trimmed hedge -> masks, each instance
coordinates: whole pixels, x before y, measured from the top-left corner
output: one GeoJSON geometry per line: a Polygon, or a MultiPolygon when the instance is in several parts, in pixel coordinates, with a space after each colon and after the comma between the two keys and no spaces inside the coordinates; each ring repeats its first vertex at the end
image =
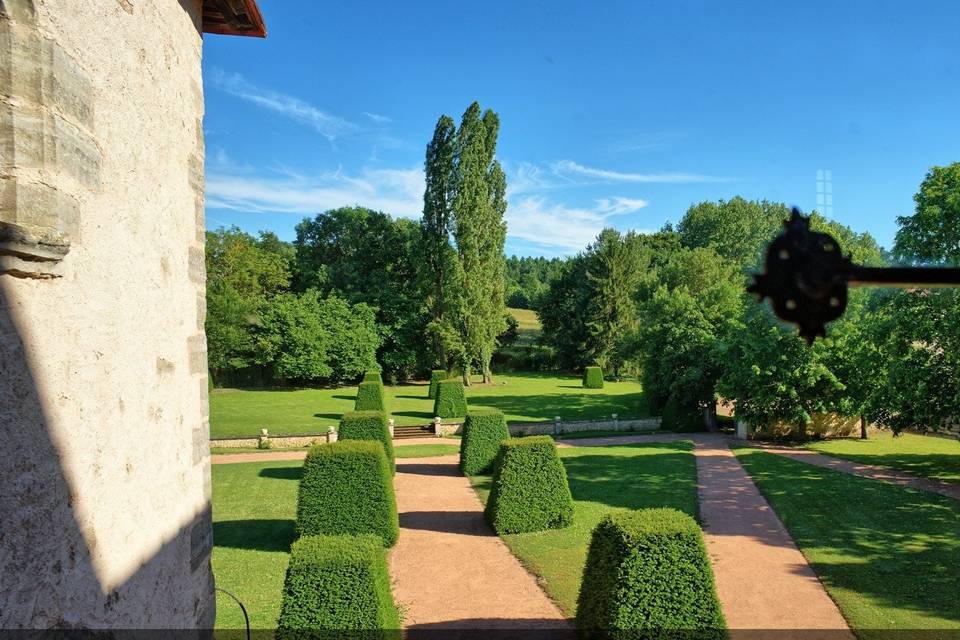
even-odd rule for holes
{"type": "Polygon", "coordinates": [[[661,429],[679,432],[700,432],[706,430],[701,411],[693,406],[693,408],[685,406],[677,400],[675,396],[671,395],[667,400],[662,411],[661,429]]]}
{"type": "Polygon", "coordinates": [[[343,415],[337,431],[338,440],[376,440],[381,442],[391,468],[395,471],[395,455],[389,430],[388,419],[385,413],[381,411],[353,411],[343,415]]]}
{"type": "Polygon", "coordinates": [[[460,469],[466,475],[472,475],[492,473],[501,442],[511,437],[503,413],[497,410],[469,411],[464,423],[460,447],[460,469]]]}
{"type": "Polygon", "coordinates": [[[295,640],[343,637],[373,639],[399,638],[399,614],[393,600],[384,548],[376,535],[357,536],[308,536],[293,542],[284,586],[276,636],[279,640],[295,640]],[[358,632],[345,635],[339,633],[346,630],[358,632]]]}
{"type": "Polygon", "coordinates": [[[463,383],[459,380],[444,380],[438,382],[433,414],[442,418],[461,418],[466,416],[467,412],[467,405],[463,383]]]}
{"type": "Polygon", "coordinates": [[[364,381],[359,384],[354,409],[356,411],[382,411],[386,412],[386,407],[385,390],[382,382],[368,381],[364,381]]]}
{"type": "Polygon", "coordinates": [[[598,366],[589,366],[584,369],[582,384],[583,388],[599,389],[604,387],[604,381],[602,369],[598,366]]]}
{"type": "Polygon", "coordinates": [[[374,534],[382,539],[381,545],[389,547],[396,543],[399,531],[398,515],[391,470],[381,445],[373,441],[343,440],[335,443],[316,445],[310,449],[304,462],[302,478],[299,485],[296,526],[297,536],[374,534]]]}
{"type": "Polygon", "coordinates": [[[486,519],[498,534],[530,532],[565,527],[572,523],[573,503],[565,469],[559,458],[554,441],[548,436],[533,436],[522,438],[510,438],[501,443],[495,464],[495,470],[491,490],[485,511],[486,519]]]}
{"type": "Polygon", "coordinates": [[[437,392],[437,387],[440,382],[448,379],[448,374],[446,370],[431,370],[430,375],[430,382],[428,394],[428,398],[436,398],[437,392]]]}
{"type": "Polygon", "coordinates": [[[380,384],[383,384],[381,373],[379,371],[372,370],[365,372],[362,382],[376,382],[380,384]]]}
{"type": "Polygon", "coordinates": [[[673,509],[658,508],[614,513],[605,517],[594,530],[580,590],[576,616],[576,627],[585,630],[605,630],[604,638],[637,638],[639,629],[661,632],[665,630],[697,630],[691,637],[724,638],[725,623],[715,589],[714,581],[700,527],[690,516],[673,509]]]}

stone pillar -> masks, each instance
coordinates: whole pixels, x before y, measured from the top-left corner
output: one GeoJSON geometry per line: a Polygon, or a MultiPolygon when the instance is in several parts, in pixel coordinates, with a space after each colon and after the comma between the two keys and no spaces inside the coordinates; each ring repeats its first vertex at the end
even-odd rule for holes
{"type": "Polygon", "coordinates": [[[739,420],[736,423],[736,436],[738,439],[747,440],[749,435],[749,429],[748,425],[745,421],[739,420]]]}
{"type": "Polygon", "coordinates": [[[329,443],[338,442],[338,434],[334,426],[328,426],[327,433],[327,442],[329,443]]]}
{"type": "Polygon", "coordinates": [[[611,416],[613,424],[613,430],[618,430],[618,414],[614,412],[611,416]]]}
{"type": "Polygon", "coordinates": [[[434,432],[437,438],[442,436],[442,419],[438,416],[434,418],[433,422],[434,432]]]}
{"type": "Polygon", "coordinates": [[[390,437],[393,438],[395,433],[395,421],[393,418],[389,418],[388,421],[388,425],[390,437]]]}
{"type": "Polygon", "coordinates": [[[561,424],[562,422],[561,416],[554,416],[554,435],[560,435],[562,428],[561,424]]]}
{"type": "Polygon", "coordinates": [[[257,445],[258,449],[266,449],[270,447],[270,442],[268,430],[267,428],[263,428],[260,430],[260,434],[258,438],[257,445]]]}

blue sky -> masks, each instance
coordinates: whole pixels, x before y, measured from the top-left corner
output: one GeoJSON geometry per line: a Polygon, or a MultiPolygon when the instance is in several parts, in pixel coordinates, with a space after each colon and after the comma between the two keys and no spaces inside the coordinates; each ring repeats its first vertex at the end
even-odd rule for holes
{"type": "Polygon", "coordinates": [[[302,217],[338,206],[359,204],[404,217],[420,217],[424,148],[441,113],[459,117],[473,99],[501,116],[498,155],[509,176],[508,253],[554,256],[576,253],[605,226],[651,231],[678,220],[692,203],[738,195],[782,201],[808,210],[817,206],[817,170],[832,171],[833,218],[890,245],[896,230],[895,217],[912,213],[912,196],[930,165],[960,161],[960,2],[564,2],[495,2],[473,5],[444,2],[320,2],[300,0],[259,0],[269,31],[267,40],[207,35],[204,42],[208,229],[235,224],[248,231],[272,230],[289,240],[302,217]]]}

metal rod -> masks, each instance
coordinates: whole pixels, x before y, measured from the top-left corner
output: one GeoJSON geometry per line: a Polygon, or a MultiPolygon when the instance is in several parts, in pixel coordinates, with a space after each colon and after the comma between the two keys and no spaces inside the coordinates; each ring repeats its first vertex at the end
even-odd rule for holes
{"type": "Polygon", "coordinates": [[[960,285],[960,268],[950,267],[866,267],[854,265],[849,272],[848,281],[851,286],[889,286],[907,288],[953,287],[960,285]]]}

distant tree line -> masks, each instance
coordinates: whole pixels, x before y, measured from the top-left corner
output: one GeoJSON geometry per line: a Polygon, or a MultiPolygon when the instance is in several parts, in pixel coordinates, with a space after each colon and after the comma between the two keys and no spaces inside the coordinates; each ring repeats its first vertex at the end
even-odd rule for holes
{"type": "MultiPolygon", "coordinates": [[[[828,337],[810,347],[745,291],[749,273],[759,270],[763,251],[790,213],[784,204],[735,198],[723,201],[692,205],[677,225],[649,235],[605,230],[583,252],[561,263],[541,296],[538,310],[543,326],[542,342],[560,367],[573,370],[597,362],[610,374],[635,373],[641,377],[650,411],[691,426],[713,412],[718,396],[736,402],[737,416],[755,425],[793,424],[801,437],[814,414],[828,411],[891,427],[933,429],[955,422],[960,415],[960,294],[956,289],[909,290],[851,288],[846,314],[828,327],[828,337]]],[[[870,265],[897,263],[960,265],[960,164],[932,168],[918,190],[914,215],[901,217],[892,256],[885,253],[871,237],[814,213],[811,225],[833,235],[855,262],[870,265]]]]}
{"type": "Polygon", "coordinates": [[[419,223],[362,207],[345,207],[321,213],[298,224],[294,242],[283,242],[270,232],[254,237],[235,228],[207,232],[207,318],[208,358],[212,377],[217,385],[334,384],[355,380],[368,369],[381,369],[388,379],[401,380],[421,375],[438,366],[462,373],[466,382],[473,367],[491,379],[490,363],[499,344],[516,337],[515,322],[511,333],[505,309],[505,242],[506,178],[495,157],[499,120],[497,114],[474,103],[465,112],[458,128],[448,116],[441,117],[426,156],[426,187],[423,218],[419,223]]]}

